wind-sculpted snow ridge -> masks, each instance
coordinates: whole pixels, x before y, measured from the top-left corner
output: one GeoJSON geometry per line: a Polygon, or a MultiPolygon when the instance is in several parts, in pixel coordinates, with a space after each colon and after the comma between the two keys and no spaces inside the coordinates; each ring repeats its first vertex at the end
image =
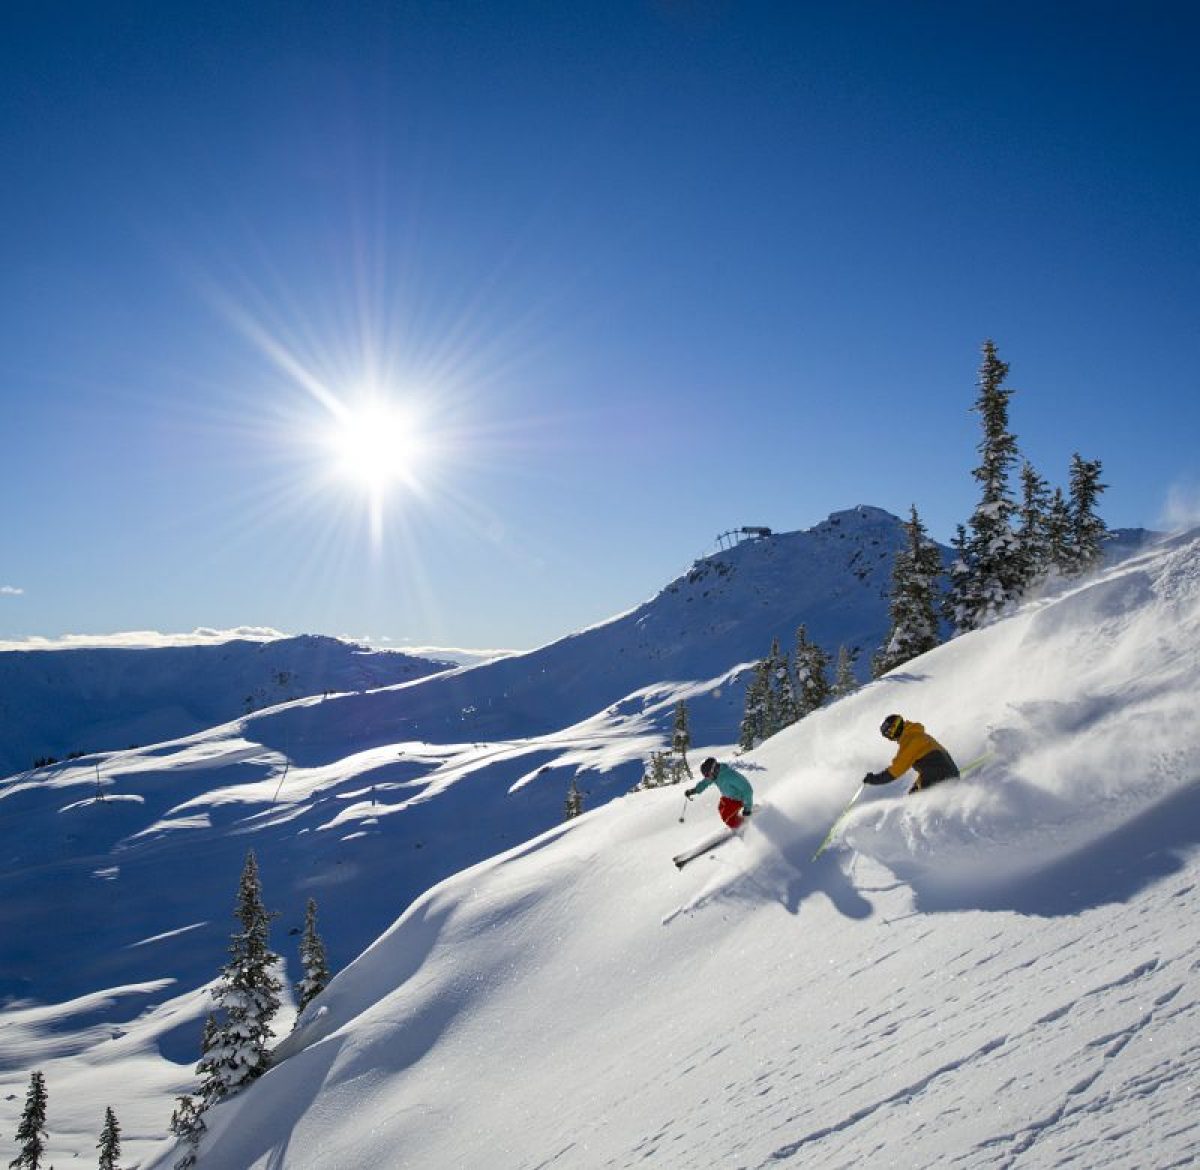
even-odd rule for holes
{"type": "MultiPolygon", "coordinates": [[[[1200,1159],[1194,1071],[1200,1058],[1200,924],[1193,907],[1200,874],[1200,733],[1191,712],[1200,672],[1200,535],[1194,533],[924,656],[732,761],[754,783],[761,806],[740,836],[679,872],[670,857],[715,828],[714,794],[686,802],[677,788],[630,795],[447,879],[421,897],[305,1010],[272,1071],[240,1097],[210,1111],[202,1170],[499,1165],[516,1170],[721,1166],[941,1166],[991,1170],[1041,1166],[1182,1167],[1200,1159]],[[987,757],[970,776],[910,799],[900,784],[867,791],[832,848],[814,862],[813,851],[866,772],[886,764],[891,748],[876,730],[889,710],[920,720],[964,763],[987,757]]],[[[143,1165],[160,1170],[177,1155],[166,1146],[143,1165]]]]}

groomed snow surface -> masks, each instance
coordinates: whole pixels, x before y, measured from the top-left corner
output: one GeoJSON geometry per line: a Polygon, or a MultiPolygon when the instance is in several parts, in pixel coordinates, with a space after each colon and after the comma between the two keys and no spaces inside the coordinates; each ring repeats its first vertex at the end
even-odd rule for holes
{"type": "MultiPolygon", "coordinates": [[[[1200,1161],[1200,936],[1194,912],[1200,876],[1200,535],[1192,532],[988,629],[955,640],[734,760],[764,802],[741,837],[677,872],[670,857],[717,827],[713,791],[686,805],[678,788],[626,796],[439,883],[339,975],[281,1043],[276,1067],[241,1096],[209,1112],[200,1170],[681,1167],[1185,1167],[1200,1161]],[[966,780],[908,799],[904,782],[864,794],[832,848],[814,863],[810,855],[865,773],[890,759],[877,725],[890,710],[923,722],[963,764],[986,757],[966,780]]],[[[10,1142],[30,1068],[44,1067],[50,1094],[50,1160],[92,1159],[105,1104],[113,1104],[143,1170],[163,1170],[179,1156],[171,1143],[153,1144],[190,1069],[176,1026],[203,1011],[204,989],[168,1001],[149,983],[124,985],[55,1007],[10,1004],[3,1021],[3,1140],[10,1142]],[[112,1029],[113,1004],[128,1022],[103,1044],[86,1027],[112,1029]]],[[[144,941],[178,956],[206,925],[179,920],[172,936],[144,941]]],[[[348,877],[376,900],[369,870],[348,877]]],[[[158,872],[166,893],[187,875],[158,872]]]]}

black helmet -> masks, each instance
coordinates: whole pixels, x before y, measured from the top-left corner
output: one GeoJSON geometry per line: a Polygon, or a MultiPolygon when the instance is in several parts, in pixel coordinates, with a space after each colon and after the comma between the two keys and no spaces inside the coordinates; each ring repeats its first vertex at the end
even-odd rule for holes
{"type": "Polygon", "coordinates": [[[899,739],[904,729],[905,723],[904,719],[898,714],[890,714],[885,718],[880,727],[881,734],[886,738],[893,741],[899,739]]]}
{"type": "Polygon", "coordinates": [[[702,762],[700,769],[702,776],[707,779],[714,775],[718,771],[719,765],[715,758],[709,757],[702,762]]]}

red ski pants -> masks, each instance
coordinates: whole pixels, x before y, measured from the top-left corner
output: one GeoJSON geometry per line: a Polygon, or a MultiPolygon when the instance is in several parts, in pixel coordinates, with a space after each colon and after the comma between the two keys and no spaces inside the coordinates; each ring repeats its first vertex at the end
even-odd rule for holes
{"type": "Polygon", "coordinates": [[[743,806],[742,802],[734,798],[723,796],[719,799],[718,812],[723,822],[731,829],[735,829],[741,825],[743,821],[741,813],[743,806]]]}

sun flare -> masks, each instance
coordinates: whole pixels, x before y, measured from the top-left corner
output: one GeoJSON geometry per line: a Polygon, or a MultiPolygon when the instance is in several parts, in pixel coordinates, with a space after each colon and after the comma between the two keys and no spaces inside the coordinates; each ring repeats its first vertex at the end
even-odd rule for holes
{"type": "Polygon", "coordinates": [[[381,494],[394,485],[416,486],[420,464],[428,457],[428,444],[413,413],[395,405],[372,404],[358,409],[347,409],[339,413],[329,440],[336,468],[340,474],[375,495],[381,494]]]}

